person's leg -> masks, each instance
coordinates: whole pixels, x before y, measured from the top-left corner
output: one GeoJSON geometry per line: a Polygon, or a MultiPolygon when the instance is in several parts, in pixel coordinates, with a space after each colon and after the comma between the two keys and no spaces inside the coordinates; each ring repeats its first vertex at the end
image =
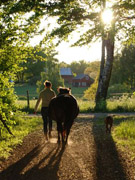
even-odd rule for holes
{"type": "Polygon", "coordinates": [[[48,123],[46,111],[48,109],[46,107],[42,107],[41,112],[42,117],[43,121],[43,127],[45,138],[48,139],[47,134],[47,123],[48,123]]]}
{"type": "Polygon", "coordinates": [[[51,120],[48,116],[49,124],[49,137],[51,138],[52,137],[51,133],[52,129],[52,118],[51,120]]]}

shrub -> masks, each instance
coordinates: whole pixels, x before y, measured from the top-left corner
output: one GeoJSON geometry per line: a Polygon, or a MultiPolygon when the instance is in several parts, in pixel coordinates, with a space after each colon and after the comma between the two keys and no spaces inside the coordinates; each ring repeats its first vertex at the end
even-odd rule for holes
{"type": "Polygon", "coordinates": [[[84,93],[84,98],[88,99],[89,100],[95,100],[96,93],[98,85],[98,80],[96,79],[94,83],[90,86],[91,87],[87,89],[84,93]]]}
{"type": "Polygon", "coordinates": [[[131,91],[129,87],[130,86],[128,86],[125,84],[115,84],[111,86],[110,86],[108,90],[108,94],[113,93],[126,93],[131,91]]]}

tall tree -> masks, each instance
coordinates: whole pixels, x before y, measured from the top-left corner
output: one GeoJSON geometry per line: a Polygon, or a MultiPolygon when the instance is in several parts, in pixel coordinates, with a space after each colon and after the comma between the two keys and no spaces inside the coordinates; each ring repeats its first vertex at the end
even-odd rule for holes
{"type": "Polygon", "coordinates": [[[82,1],[69,0],[61,1],[54,1],[53,2],[49,1],[47,5],[48,14],[52,16],[56,16],[59,27],[58,27],[52,31],[51,35],[62,39],[63,40],[68,39],[69,35],[79,29],[79,33],[80,37],[78,41],[73,45],[79,45],[79,46],[90,43],[94,40],[101,38],[102,42],[102,50],[101,65],[99,78],[98,87],[96,95],[97,106],[103,98],[104,101],[106,99],[112,70],[113,65],[114,53],[114,42],[116,38],[120,40],[121,32],[124,33],[123,37],[124,41],[130,40],[134,41],[134,27],[132,21],[135,17],[134,14],[135,6],[135,2],[132,0],[128,2],[123,0],[115,1],[104,0],[90,1],[86,0],[82,1]],[[102,20],[101,16],[104,11],[108,7],[113,10],[114,18],[112,22],[109,27],[104,24],[102,20]]]}
{"type": "Polygon", "coordinates": [[[100,73],[99,80],[99,84],[96,97],[96,101],[100,102],[101,99],[106,99],[107,92],[111,75],[112,68],[113,64],[114,48],[114,44],[115,38],[121,39],[121,34],[124,42],[129,40],[134,41],[135,39],[134,32],[135,34],[135,28],[132,21],[135,17],[134,14],[135,8],[135,4],[134,0],[127,1],[123,0],[116,1],[102,0],[90,0],[92,1],[87,0],[81,1],[82,0],[75,1],[77,0],[58,0],[60,1],[54,0],[55,1],[50,0],[44,1],[45,0],[35,1],[29,1],[25,0],[15,1],[11,1],[9,0],[8,3],[13,4],[9,11],[10,15],[18,14],[24,14],[28,12],[31,14],[26,19],[26,23],[22,23],[21,29],[25,30],[25,34],[28,34],[30,38],[34,33],[41,33],[38,30],[38,25],[40,24],[40,20],[44,15],[48,21],[50,16],[55,18],[57,25],[53,27],[52,33],[46,34],[45,38],[44,38],[42,43],[48,42],[47,39],[52,40],[52,36],[57,40],[57,44],[62,40],[70,40],[69,35],[74,35],[73,32],[79,33],[78,41],[73,45],[78,45],[80,46],[91,43],[99,38],[102,40],[102,52],[100,73]],[[106,7],[108,7],[113,10],[114,14],[114,18],[111,25],[109,29],[105,25],[102,20],[101,16],[106,7]]]}
{"type": "MultiPolygon", "coordinates": [[[[102,30],[102,53],[101,60],[100,71],[98,83],[98,86],[96,94],[96,108],[99,109],[101,101],[106,100],[107,94],[108,89],[111,76],[111,73],[113,64],[114,52],[114,48],[115,26],[115,19],[112,24],[111,24],[109,28],[104,26],[106,25],[104,24],[103,23],[102,30]]],[[[104,0],[101,5],[102,11],[103,12],[105,11],[106,7],[106,0],[104,0]]],[[[104,103],[105,105],[107,104],[105,103],[104,103]]]]}

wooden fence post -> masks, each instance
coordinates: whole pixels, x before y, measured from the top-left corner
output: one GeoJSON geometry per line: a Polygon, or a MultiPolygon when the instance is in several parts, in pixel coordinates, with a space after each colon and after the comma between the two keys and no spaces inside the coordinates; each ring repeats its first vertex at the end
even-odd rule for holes
{"type": "Polygon", "coordinates": [[[29,104],[30,106],[29,99],[29,91],[27,89],[27,105],[28,109],[30,107],[29,104]]]}

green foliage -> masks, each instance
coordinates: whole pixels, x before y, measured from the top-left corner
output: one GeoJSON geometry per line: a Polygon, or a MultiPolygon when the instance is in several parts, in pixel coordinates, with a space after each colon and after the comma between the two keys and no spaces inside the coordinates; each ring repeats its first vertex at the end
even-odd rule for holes
{"type": "Polygon", "coordinates": [[[84,72],[84,74],[88,74],[91,78],[96,79],[97,75],[98,77],[100,66],[100,61],[95,61],[90,63],[89,63],[84,72]]]}
{"type": "Polygon", "coordinates": [[[110,86],[108,90],[108,94],[113,93],[127,93],[131,91],[130,87],[128,85],[124,84],[114,84],[110,86]]]}
{"type": "Polygon", "coordinates": [[[98,84],[97,77],[94,82],[84,93],[84,98],[85,98],[89,100],[93,100],[94,102],[95,98],[98,84]]]}
{"type": "MultiPolygon", "coordinates": [[[[14,89],[13,89],[15,77],[15,73],[20,70],[19,65],[20,62],[23,58],[23,56],[21,56],[21,52],[22,52],[20,47],[13,47],[9,45],[9,46],[3,48],[5,49],[0,49],[0,55],[1,53],[0,60],[0,115],[1,115],[3,120],[5,120],[7,125],[12,125],[13,122],[10,119],[11,115],[13,111],[16,111],[15,101],[16,99],[16,95],[14,95],[14,89]]],[[[0,128],[2,129],[4,128],[2,123],[0,121],[0,128]]]]}
{"type": "MultiPolygon", "coordinates": [[[[1,31],[0,40],[0,118],[4,120],[7,126],[11,128],[13,126],[14,122],[12,119],[12,113],[16,111],[15,101],[16,99],[16,95],[14,95],[14,87],[13,89],[14,84],[13,81],[15,81],[15,76],[17,72],[21,71],[21,69],[18,65],[25,60],[27,54],[24,47],[24,42],[26,42],[28,37],[26,32],[25,34],[24,30],[24,26],[25,25],[21,26],[22,21],[19,19],[23,18],[17,13],[10,14],[10,10],[14,5],[15,1],[8,1],[8,3],[1,2],[0,5],[0,27],[1,31]]],[[[5,130],[7,129],[4,129],[3,125],[0,120],[0,128],[2,131],[2,135],[5,130]]]]}
{"type": "Polygon", "coordinates": [[[67,68],[68,66],[68,64],[63,61],[59,63],[60,68],[67,68]]]}
{"type": "MultiPolygon", "coordinates": [[[[75,95],[77,94],[72,94],[76,97],[79,104],[80,109],[82,113],[85,112],[135,112],[135,97],[134,95],[130,96],[128,95],[124,95],[120,97],[115,96],[107,99],[105,104],[103,100],[103,102],[101,101],[100,107],[99,109],[95,111],[95,101],[93,100],[88,100],[78,96],[75,95]],[[105,107],[106,105],[106,109],[105,107]]],[[[30,110],[27,109],[27,101],[25,100],[18,100],[16,101],[16,105],[17,105],[19,109],[24,111],[24,110],[30,113],[34,112],[34,108],[36,103],[36,100],[32,100],[31,98],[30,103],[30,110]]]]}
{"type": "Polygon", "coordinates": [[[120,139],[125,139],[123,140],[127,139],[125,140],[130,139],[135,139],[135,119],[134,119],[127,121],[123,122],[116,128],[115,129],[115,135],[119,136],[120,139]]]}
{"type": "Polygon", "coordinates": [[[12,151],[15,146],[22,143],[23,142],[23,138],[31,132],[37,129],[42,128],[42,119],[39,117],[30,117],[26,116],[23,114],[17,113],[12,117],[12,121],[14,121],[15,122],[13,126],[12,127],[12,132],[14,136],[9,135],[6,131],[3,131],[2,136],[0,138],[0,158],[8,158],[8,157],[12,151]]]}
{"type": "Polygon", "coordinates": [[[80,98],[77,98],[77,100],[79,107],[80,113],[84,113],[93,112],[94,111],[94,107],[95,105],[94,101],[85,100],[80,98]]]}
{"type": "Polygon", "coordinates": [[[127,94],[128,95],[124,95],[119,97],[115,97],[115,96],[107,100],[107,107],[108,111],[113,112],[134,112],[135,110],[135,97],[134,95],[130,96],[127,94]]]}
{"type": "Polygon", "coordinates": [[[114,141],[117,142],[118,146],[119,144],[120,146],[123,150],[127,150],[128,148],[128,152],[132,159],[134,159],[135,157],[135,148],[134,150],[135,144],[135,121],[134,117],[130,117],[126,118],[127,119],[123,121],[124,118],[123,117],[121,118],[116,118],[116,122],[117,121],[119,120],[119,124],[115,127],[112,134],[113,136],[114,141]]]}
{"type": "Polygon", "coordinates": [[[122,84],[124,86],[123,84],[126,84],[130,89],[134,89],[135,87],[135,80],[134,82],[135,76],[135,70],[134,72],[135,66],[134,67],[135,61],[135,54],[134,56],[135,46],[133,45],[129,45],[131,46],[124,46],[124,47],[121,54],[116,56],[115,58],[113,72],[112,70],[111,84],[122,84]]]}
{"type": "Polygon", "coordinates": [[[36,47],[32,48],[34,47],[26,47],[27,55],[27,57],[25,61],[21,62],[19,66],[22,68],[22,71],[18,72],[17,75],[17,80],[16,82],[20,83],[29,82],[32,86],[32,84],[36,84],[37,80],[40,80],[40,73],[44,71],[45,67],[46,56],[44,51],[46,51],[42,48],[36,47]]]}
{"type": "Polygon", "coordinates": [[[48,57],[46,63],[46,67],[45,72],[41,72],[41,80],[39,81],[37,81],[37,88],[38,86],[37,90],[38,94],[44,87],[44,83],[46,79],[47,80],[51,81],[52,85],[52,90],[53,88],[55,92],[57,92],[57,88],[60,86],[64,86],[64,82],[60,75],[59,65],[55,62],[57,62],[56,59],[55,60],[53,56],[49,56],[51,57],[48,57]]]}
{"type": "MultiPolygon", "coordinates": [[[[10,83],[8,78],[4,76],[3,77],[1,73],[0,76],[0,119],[2,118],[9,127],[11,127],[14,122],[11,119],[13,112],[16,111],[16,107],[15,103],[16,97],[14,94],[13,88],[12,87],[12,83],[10,83]]],[[[1,121],[0,122],[0,130],[3,132],[5,130],[3,125],[1,121]]]]}
{"type": "Polygon", "coordinates": [[[103,99],[100,99],[100,101],[96,102],[94,109],[96,112],[104,112],[108,111],[107,106],[107,101],[103,99]]]}
{"type": "Polygon", "coordinates": [[[68,66],[71,68],[71,69],[73,73],[78,74],[83,74],[84,72],[84,71],[88,65],[88,63],[82,60],[78,62],[74,61],[68,66]]]}

